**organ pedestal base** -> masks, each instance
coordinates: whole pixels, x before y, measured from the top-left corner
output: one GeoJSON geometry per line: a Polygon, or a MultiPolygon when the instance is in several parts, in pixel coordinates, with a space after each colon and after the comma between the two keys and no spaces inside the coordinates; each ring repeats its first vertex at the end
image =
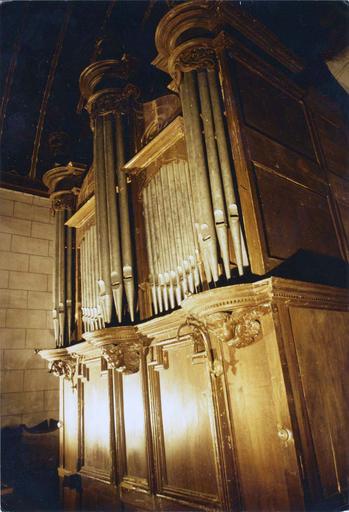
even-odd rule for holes
{"type": "Polygon", "coordinates": [[[281,511],[311,509],[329,502],[329,507],[344,499],[348,469],[349,404],[344,378],[349,352],[348,296],[345,291],[325,286],[274,278],[270,278],[253,284],[236,285],[204,292],[186,299],[181,308],[168,315],[131,327],[105,329],[88,334],[87,341],[67,348],[40,352],[60,378],[60,473],[65,510],[105,510],[123,508],[129,510],[243,510],[281,511]]]}

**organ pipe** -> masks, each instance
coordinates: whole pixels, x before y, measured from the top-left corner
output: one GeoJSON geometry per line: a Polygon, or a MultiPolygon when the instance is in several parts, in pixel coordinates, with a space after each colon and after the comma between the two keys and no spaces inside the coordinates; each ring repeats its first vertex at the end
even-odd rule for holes
{"type": "Polygon", "coordinates": [[[94,139],[94,155],[95,177],[96,216],[97,234],[98,245],[101,265],[99,279],[98,279],[100,302],[105,323],[111,323],[112,307],[112,296],[109,249],[108,227],[107,198],[105,176],[104,144],[103,139],[103,119],[98,115],[95,120],[94,139]]]}
{"type": "Polygon", "coordinates": [[[122,170],[125,160],[125,154],[121,113],[118,111],[115,115],[116,137],[117,167],[117,175],[119,195],[121,234],[122,260],[123,280],[131,321],[134,321],[134,308],[135,296],[134,273],[132,251],[131,233],[129,213],[127,182],[125,174],[122,170]]]}
{"type": "Polygon", "coordinates": [[[197,73],[203,125],[207,156],[207,163],[208,167],[215,225],[220,251],[224,266],[225,274],[228,280],[231,276],[230,272],[229,257],[227,227],[225,211],[224,196],[218,158],[210,100],[208,86],[207,75],[205,70],[201,70],[197,73]]]}
{"type": "MultiPolygon", "coordinates": [[[[121,253],[120,248],[118,214],[116,200],[116,187],[115,164],[114,142],[113,137],[112,114],[108,114],[103,117],[105,162],[105,171],[107,207],[107,221],[109,237],[110,259],[110,275],[112,292],[118,321],[122,322],[122,302],[123,296],[122,273],[121,253]]],[[[124,219],[121,210],[120,216],[122,225],[124,219]]]]}
{"type": "Polygon", "coordinates": [[[241,230],[237,203],[233,184],[232,173],[225,132],[223,117],[219,95],[219,91],[217,83],[216,70],[212,68],[207,70],[207,74],[209,86],[215,130],[223,183],[229,222],[237,265],[240,276],[244,273],[243,266],[248,266],[247,253],[246,248],[242,248],[244,241],[241,230]],[[245,261],[243,261],[243,252],[245,255],[245,261]]]}

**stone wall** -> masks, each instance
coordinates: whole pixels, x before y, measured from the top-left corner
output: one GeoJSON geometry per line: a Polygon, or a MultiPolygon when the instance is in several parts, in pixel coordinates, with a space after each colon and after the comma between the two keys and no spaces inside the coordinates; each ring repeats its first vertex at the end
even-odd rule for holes
{"type": "Polygon", "coordinates": [[[53,240],[54,234],[52,217],[50,213],[48,199],[8,190],[0,189],[0,344],[1,366],[1,427],[23,423],[32,426],[47,418],[58,418],[58,379],[48,373],[47,363],[35,354],[35,349],[55,347],[52,328],[52,296],[53,240]]]}

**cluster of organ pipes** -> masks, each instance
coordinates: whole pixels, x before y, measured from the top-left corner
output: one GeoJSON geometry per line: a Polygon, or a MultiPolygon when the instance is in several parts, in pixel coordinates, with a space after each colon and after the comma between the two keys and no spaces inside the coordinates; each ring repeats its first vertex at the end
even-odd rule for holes
{"type": "Polygon", "coordinates": [[[194,228],[193,207],[193,196],[187,162],[182,160],[175,160],[168,164],[164,164],[143,191],[143,201],[146,235],[147,252],[150,272],[149,280],[151,288],[153,308],[155,315],[179,305],[188,292],[195,293],[200,285],[199,254],[194,228]]]}
{"type": "Polygon", "coordinates": [[[92,331],[104,328],[104,317],[99,299],[98,282],[98,277],[101,273],[100,266],[100,259],[98,256],[96,226],[92,225],[86,232],[80,243],[80,260],[81,282],[81,303],[82,319],[84,331],[92,331]]]}
{"type": "Polygon", "coordinates": [[[124,314],[123,299],[124,290],[131,322],[134,320],[134,309],[135,293],[131,238],[126,177],[121,169],[125,161],[124,150],[123,131],[121,115],[119,112],[96,116],[94,124],[94,159],[95,181],[97,250],[99,260],[98,271],[98,303],[104,323],[110,323],[112,319],[113,302],[118,322],[122,322],[124,314]]]}
{"type": "Polygon", "coordinates": [[[72,341],[73,319],[73,234],[72,228],[65,226],[65,222],[72,216],[72,210],[69,208],[55,211],[55,264],[53,280],[53,298],[54,302],[53,309],[53,322],[55,341],[57,347],[62,347],[66,345],[67,340],[69,345],[72,341]]]}
{"type": "Polygon", "coordinates": [[[244,267],[248,266],[248,257],[240,223],[237,201],[235,194],[229,154],[224,125],[224,120],[215,68],[209,68],[196,71],[184,72],[180,89],[189,166],[193,192],[194,220],[199,248],[205,271],[207,282],[218,281],[220,269],[218,262],[218,247],[223,263],[224,272],[227,279],[231,278],[228,241],[228,225],[231,233],[235,257],[235,262],[240,276],[244,274],[244,267]]]}

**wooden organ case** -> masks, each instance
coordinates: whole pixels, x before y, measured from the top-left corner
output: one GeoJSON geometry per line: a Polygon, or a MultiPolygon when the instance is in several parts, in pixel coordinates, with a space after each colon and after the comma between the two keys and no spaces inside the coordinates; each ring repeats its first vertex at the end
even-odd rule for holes
{"type": "Polygon", "coordinates": [[[302,64],[255,20],[251,20],[236,4],[193,1],[176,5],[159,23],[156,35],[158,55],[153,64],[172,77],[171,94],[143,104],[132,82],[132,59],[101,61],[89,66],[81,75],[80,87],[87,104],[94,136],[94,162],[79,190],[70,180],[84,172],[77,164],[47,172],[54,209],[69,212],[57,214],[56,272],[55,307],[57,349],[39,352],[60,379],[60,476],[64,510],[175,510],[268,511],[331,510],[346,500],[348,476],[348,394],[344,379],[348,356],[348,294],[342,289],[309,282],[273,277],[273,269],[301,250],[347,260],[349,191],[343,122],[339,114],[296,83],[302,64]],[[76,275],[73,288],[63,283],[62,267],[71,280],[76,275]],[[125,147],[133,132],[134,151],[125,147]],[[58,193],[71,201],[54,202],[58,193]],[[74,192],[77,197],[75,214],[71,211],[74,192]]]}

